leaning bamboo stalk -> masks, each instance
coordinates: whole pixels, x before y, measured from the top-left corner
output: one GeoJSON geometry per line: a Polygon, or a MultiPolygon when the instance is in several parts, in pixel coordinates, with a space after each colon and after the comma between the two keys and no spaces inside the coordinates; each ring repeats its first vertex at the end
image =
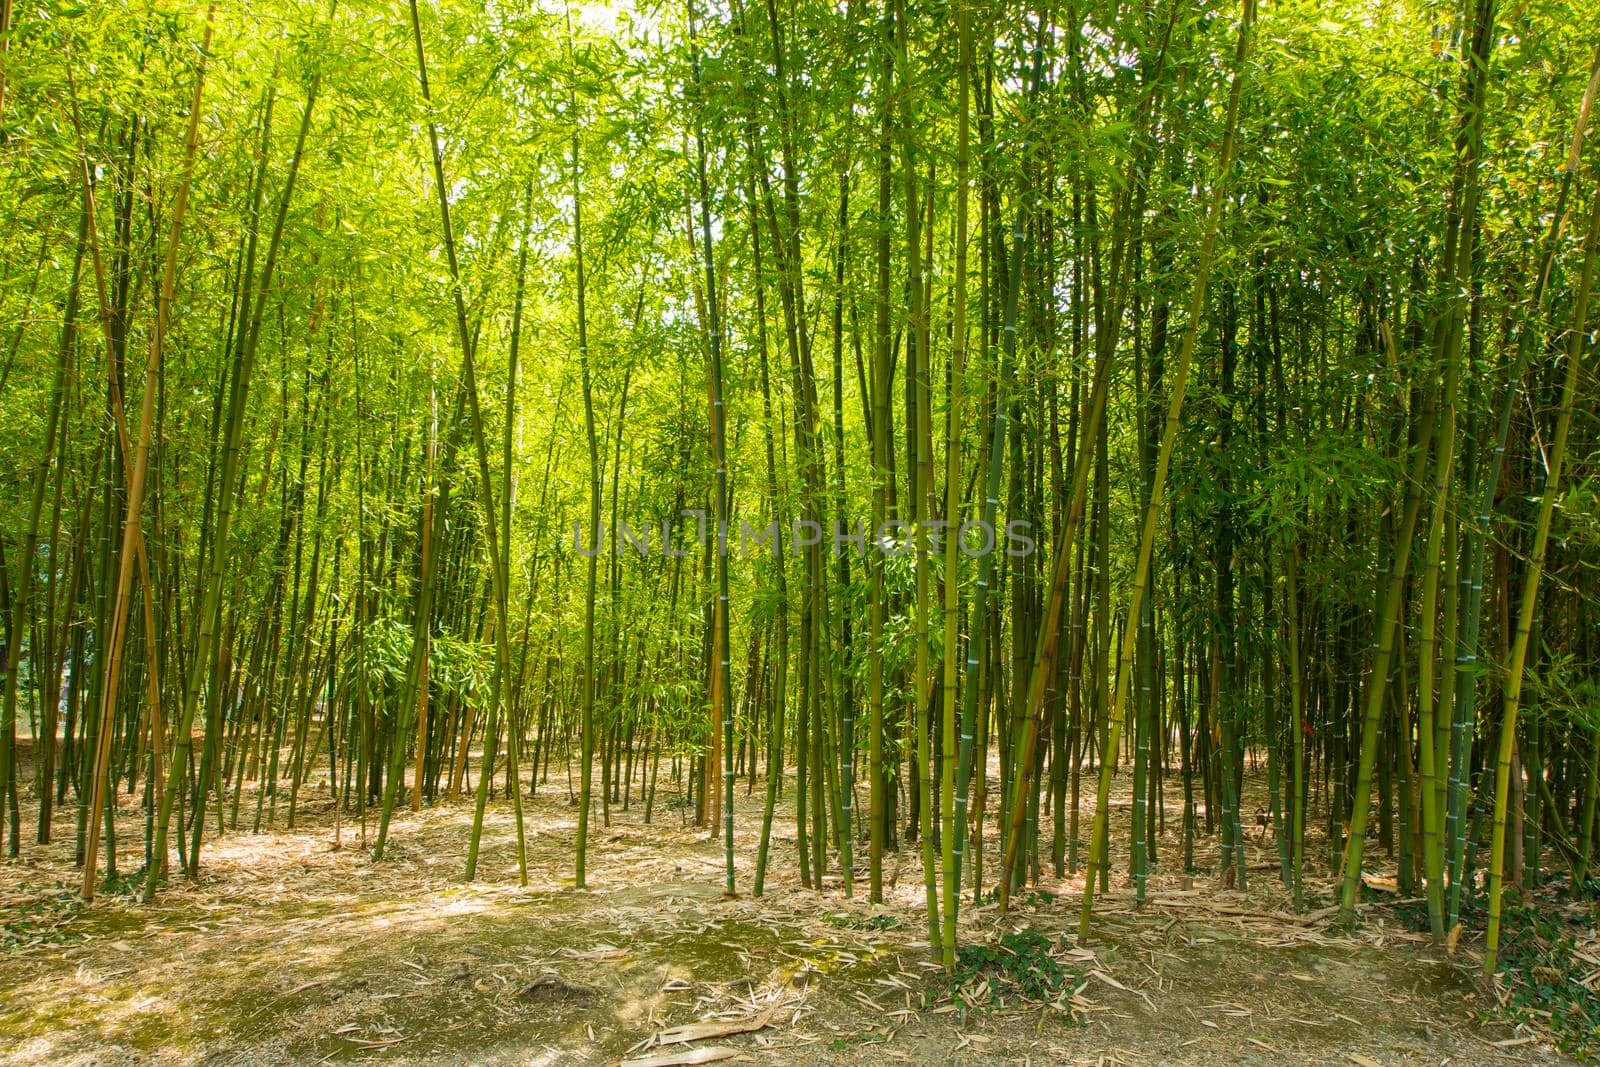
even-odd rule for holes
{"type": "MultiPolygon", "coordinates": [[[[1056,678],[1062,617],[1074,544],[1083,524],[1093,450],[1081,448],[1074,466],[1072,494],[1054,550],[1055,563],[1041,627],[1038,632],[1024,708],[1023,733],[1009,808],[1011,830],[1006,836],[999,888],[1001,912],[1008,909],[1018,848],[1023,836],[1025,806],[1044,709],[1045,696],[1056,678]]],[[[1096,337],[1096,366],[1084,431],[1084,439],[1097,437],[1105,413],[1132,263],[1137,254],[1129,255],[1129,226],[1134,215],[1142,208],[1143,196],[1136,195],[1147,139],[1143,136],[1165,65],[1167,47],[1181,5],[1174,2],[1149,87],[1139,103],[1135,139],[1139,147],[1127,164],[1123,195],[1119,199],[1110,270],[1112,278],[1111,311],[1096,337]]]]}
{"type": "Polygon", "coordinates": [[[1565,459],[1586,335],[1588,303],[1594,282],[1597,249],[1600,245],[1600,194],[1595,195],[1566,349],[1567,365],[1554,438],[1548,455],[1546,476],[1506,670],[1503,711],[1497,758],[1488,887],[1489,895],[1487,941],[1482,973],[1492,978],[1496,965],[1500,928],[1509,783],[1523,678],[1539,585],[1542,576],[1555,503],[1565,459]]]}
{"type": "MultiPolygon", "coordinates": [[[[213,26],[214,5],[208,8],[184,144],[184,166],[175,199],[149,350],[134,463],[128,486],[119,571],[107,650],[107,669],[101,696],[99,743],[95,756],[81,890],[84,900],[93,899],[99,832],[99,816],[103,805],[110,754],[111,719],[117,698],[123,644],[126,637],[129,594],[135,560],[144,561],[141,520],[156,396],[160,379],[163,348],[171,312],[181,235],[197,156],[200,111],[213,26]]],[[[155,744],[160,745],[158,694],[153,643],[149,647],[149,685],[155,744]]],[[[94,228],[92,190],[85,157],[82,176],[92,235],[94,228]]],[[[147,564],[143,569],[145,591],[147,639],[151,637],[150,574],[147,564]]],[[[78,118],[74,102],[74,125],[78,118]]]]}
{"type": "MultiPolygon", "coordinates": [[[[267,256],[247,319],[241,322],[224,436],[221,476],[217,488],[218,509],[211,535],[211,556],[203,577],[204,591],[197,618],[199,629],[197,645],[189,661],[179,714],[173,725],[176,739],[174,766],[186,764],[192,749],[192,731],[202,685],[210,670],[217,643],[217,622],[226,572],[234,494],[242,488],[239,467],[247,402],[264,312],[272,284],[288,212],[300,170],[321,83],[320,69],[312,78],[269,241],[267,256]]],[[[144,892],[146,899],[153,897],[165,856],[166,841],[183,774],[170,774],[158,814],[150,867],[144,892]]],[[[270,104],[263,121],[263,141],[270,132],[270,104]]],[[[257,188],[265,175],[265,157],[263,153],[257,188]]]]}
{"type": "Polygon", "coordinates": [[[1523,377],[1534,352],[1543,347],[1543,324],[1555,254],[1569,216],[1568,197],[1578,171],[1589,120],[1600,85],[1600,47],[1596,48],[1590,75],[1574,124],[1556,204],[1530,301],[1531,315],[1521,334],[1497,417],[1496,432],[1474,510],[1468,519],[1466,560],[1460,571],[1458,632],[1453,666],[1455,671],[1454,715],[1450,724],[1450,754],[1448,792],[1444,816],[1448,878],[1447,927],[1458,915],[1467,829],[1467,808],[1472,719],[1475,714],[1484,563],[1512,415],[1521,402],[1523,377]]]}
{"type": "MultiPolygon", "coordinates": [[[[1205,311],[1206,291],[1214,257],[1226,190],[1236,150],[1238,119],[1246,64],[1249,54],[1256,11],[1255,0],[1243,1],[1217,173],[1204,220],[1186,327],[1180,346],[1159,451],[1145,514],[1126,618],[1137,621],[1148,579],[1155,532],[1158,524],[1197,337],[1205,311]]],[[[1101,753],[1088,868],[1085,877],[1079,921],[1079,938],[1087,938],[1097,874],[1106,867],[1110,788],[1132,672],[1131,667],[1139,629],[1136,623],[1125,626],[1105,742],[1101,753]]]]}
{"type": "MultiPolygon", "coordinates": [[[[432,116],[434,104],[427,72],[419,12],[415,0],[410,0],[409,11],[421,96],[429,114],[427,126],[433,175],[454,311],[454,322],[462,360],[462,389],[466,398],[477,465],[479,491],[491,573],[491,585],[496,607],[495,648],[496,661],[485,733],[483,764],[479,779],[466,868],[467,880],[474,876],[500,718],[500,706],[509,677],[508,601],[503,552],[509,547],[501,543],[493,485],[488,464],[488,449],[477,382],[473,334],[469,327],[437,123],[432,116]]],[[[526,850],[519,850],[519,874],[526,880],[526,850]]],[[[521,840],[520,801],[515,806],[521,840]]],[[[517,740],[514,730],[507,744],[515,747],[517,740]]],[[[513,795],[520,800],[520,792],[513,788],[513,795]]]]}

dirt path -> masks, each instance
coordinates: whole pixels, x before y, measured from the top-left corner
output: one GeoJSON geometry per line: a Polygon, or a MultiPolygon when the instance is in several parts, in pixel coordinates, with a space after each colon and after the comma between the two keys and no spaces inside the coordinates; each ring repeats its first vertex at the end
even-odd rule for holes
{"type": "MultiPolygon", "coordinates": [[[[993,903],[963,911],[963,943],[996,943],[1007,931],[1036,930],[1067,980],[1044,1001],[991,1000],[1001,976],[972,972],[958,989],[928,962],[918,861],[909,849],[884,907],[798,886],[790,821],[778,835],[766,896],[722,899],[720,845],[681,825],[680,810],[660,810],[646,827],[637,806],[591,836],[590,890],[570,888],[575,810],[555,783],[528,806],[530,885],[518,888],[510,805],[491,807],[477,884],[460,882],[470,804],[397,814],[387,860],[375,865],[348,823],[336,852],[328,801],[303,802],[299,829],[208,841],[201,884],[176,883],[148,907],[112,894],[85,910],[74,900],[70,817],[57,822],[56,844],[0,866],[0,1061],[11,1064],[266,1063],[360,1060],[423,1064],[594,1064],[707,1046],[735,1051],[744,1062],[837,1063],[1427,1063],[1564,1062],[1532,1035],[1477,1021],[1488,1005],[1473,981],[1471,955],[1443,960],[1378,906],[1368,910],[1358,935],[1333,937],[1320,922],[1291,917],[1270,870],[1255,876],[1249,895],[1158,873],[1142,913],[1114,880],[1089,944],[1075,944],[1077,881],[1049,884],[1002,919],[993,903]],[[746,1031],[651,1048],[669,1028],[704,1021],[738,1024],[746,1031]]],[[[737,828],[738,885],[748,893],[759,831],[759,793],[746,800],[741,783],[737,828]]],[[[138,866],[142,830],[131,806],[118,824],[124,870],[138,866]]]]}

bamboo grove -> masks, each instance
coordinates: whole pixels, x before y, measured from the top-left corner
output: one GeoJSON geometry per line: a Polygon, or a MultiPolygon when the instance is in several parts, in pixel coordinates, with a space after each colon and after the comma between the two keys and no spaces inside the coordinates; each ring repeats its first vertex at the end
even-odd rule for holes
{"type": "Polygon", "coordinates": [[[700,0],[610,8],[472,0],[93,5],[0,0],[0,400],[5,422],[0,571],[6,670],[0,741],[0,826],[6,856],[75,832],[84,893],[201,875],[208,840],[293,825],[303,804],[331,799],[339,833],[383,858],[396,808],[471,802],[464,877],[511,877],[478,865],[488,802],[512,808],[524,882],[523,798],[563,790],[578,802],[572,875],[584,887],[588,836],[619,808],[694,820],[723,845],[726,890],[758,893],[779,865],[819,891],[881,899],[899,861],[922,874],[932,950],[953,963],[961,904],[1057,878],[1077,887],[1087,937],[1096,894],[1127,885],[1141,904],[1152,869],[1207,870],[1223,886],[1278,879],[1299,905],[1330,893],[1352,923],[1366,869],[1392,862],[1402,892],[1424,895],[1434,938],[1484,918],[1491,972],[1507,894],[1554,878],[1591,892],[1600,778],[1593,292],[1600,232],[1600,23],[1579,3],[1428,3],[700,0]],[[117,806],[144,812],[143,867],[118,869],[117,806]],[[734,809],[762,813],[754,855],[735,844],[734,809]],[[1247,862],[1253,839],[1275,856],[1267,872],[1247,862]]]}

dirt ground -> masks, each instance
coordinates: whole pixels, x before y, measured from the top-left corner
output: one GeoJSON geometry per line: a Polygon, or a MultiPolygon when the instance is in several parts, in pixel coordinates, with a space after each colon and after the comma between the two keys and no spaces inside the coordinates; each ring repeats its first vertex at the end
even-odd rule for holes
{"type": "MultiPolygon", "coordinates": [[[[344,820],[336,849],[332,803],[318,786],[302,792],[296,827],[262,833],[232,832],[205,844],[200,883],[177,880],[147,907],[125,892],[104,893],[86,907],[76,897],[71,804],[54,822],[54,843],[0,864],[0,1055],[5,1064],[259,1063],[528,1064],[647,1062],[864,1063],[1565,1063],[1538,1032],[1486,1021],[1492,1001],[1474,978],[1481,954],[1469,935],[1452,958],[1434,951],[1382,901],[1365,907],[1358,931],[1330,930],[1325,845],[1307,858],[1312,910],[1297,916],[1278,882],[1270,837],[1252,848],[1249,892],[1222,887],[1212,874],[1181,874],[1178,798],[1172,797],[1146,905],[1136,912],[1120,863],[1087,944],[1074,937],[1081,879],[1049,880],[1002,916],[992,901],[961,911],[962,943],[995,943],[1005,931],[1034,930],[1051,939],[1050,955],[1072,978],[1046,1001],[991,1000],[982,975],[952,984],[930,961],[918,853],[910,847],[885,863],[894,876],[884,906],[868,905],[864,877],[849,900],[833,876],[822,893],[799,886],[791,807],[782,804],[765,895],[751,897],[763,791],[740,784],[736,809],[737,898],[723,896],[721,842],[690,826],[664,773],[652,826],[637,801],[591,831],[587,891],[571,887],[576,808],[559,773],[526,803],[529,885],[517,885],[515,828],[508,800],[490,804],[477,882],[462,881],[471,801],[397,813],[384,862],[374,863],[358,826],[344,820]]],[[[132,798],[119,797],[119,868],[133,872],[142,861],[143,824],[132,798]]],[[[240,824],[248,824],[255,796],[247,790],[240,824]]]]}

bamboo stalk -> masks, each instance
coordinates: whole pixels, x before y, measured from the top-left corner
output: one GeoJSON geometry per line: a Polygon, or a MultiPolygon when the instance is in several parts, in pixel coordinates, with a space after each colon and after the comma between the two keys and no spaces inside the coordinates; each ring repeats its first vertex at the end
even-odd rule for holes
{"type": "Polygon", "coordinates": [[[1560,487],[1585,344],[1589,298],[1595,282],[1595,265],[1600,246],[1600,194],[1593,201],[1566,349],[1567,368],[1561,391],[1555,433],[1546,461],[1546,476],[1521,593],[1507,665],[1496,767],[1488,888],[1488,922],[1483,974],[1492,979],[1496,968],[1501,919],[1509,784],[1523,680],[1540,580],[1543,572],[1556,497],[1560,487]]]}
{"type": "MultiPolygon", "coordinates": [[[[1155,533],[1161,509],[1198,332],[1205,312],[1206,290],[1215,253],[1217,237],[1236,148],[1238,117],[1256,12],[1255,0],[1243,0],[1217,172],[1203,224],[1187,321],[1173,374],[1171,390],[1128,602],[1128,618],[1137,619],[1148,578],[1155,533]]],[[[1079,939],[1088,937],[1096,874],[1106,870],[1110,788],[1131,674],[1130,668],[1139,627],[1131,624],[1125,628],[1111,703],[1105,744],[1101,751],[1095,812],[1079,920],[1079,939]]]]}

